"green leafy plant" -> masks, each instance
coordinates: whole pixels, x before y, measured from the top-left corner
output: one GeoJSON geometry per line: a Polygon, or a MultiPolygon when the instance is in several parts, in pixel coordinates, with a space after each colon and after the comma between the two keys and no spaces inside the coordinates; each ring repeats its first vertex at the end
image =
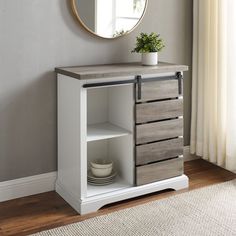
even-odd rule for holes
{"type": "Polygon", "coordinates": [[[142,53],[155,52],[159,52],[165,47],[163,39],[160,38],[160,35],[153,32],[149,35],[145,33],[140,33],[140,35],[136,37],[136,47],[131,51],[133,52],[142,53]]]}

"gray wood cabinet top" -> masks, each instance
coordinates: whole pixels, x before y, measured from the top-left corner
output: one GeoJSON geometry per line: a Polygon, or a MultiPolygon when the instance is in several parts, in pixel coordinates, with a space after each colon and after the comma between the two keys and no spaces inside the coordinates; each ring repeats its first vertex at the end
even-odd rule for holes
{"type": "Polygon", "coordinates": [[[184,65],[180,65],[172,64],[164,62],[159,62],[159,64],[155,66],[143,66],[138,62],[134,62],[130,63],[114,64],[100,65],[80,66],[55,68],[55,73],[66,75],[80,80],[95,79],[99,79],[113,77],[129,76],[141,74],[142,75],[161,73],[173,72],[186,71],[188,70],[188,66],[184,65]]]}

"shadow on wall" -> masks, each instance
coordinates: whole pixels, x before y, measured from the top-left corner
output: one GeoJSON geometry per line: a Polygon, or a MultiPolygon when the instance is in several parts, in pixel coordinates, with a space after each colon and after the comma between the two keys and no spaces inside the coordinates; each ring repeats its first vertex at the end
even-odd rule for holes
{"type": "Polygon", "coordinates": [[[47,72],[32,80],[26,84],[26,80],[15,86],[16,90],[8,91],[1,96],[0,117],[0,158],[0,182],[7,180],[38,174],[45,172],[50,172],[56,170],[56,78],[54,72],[47,72]]]}

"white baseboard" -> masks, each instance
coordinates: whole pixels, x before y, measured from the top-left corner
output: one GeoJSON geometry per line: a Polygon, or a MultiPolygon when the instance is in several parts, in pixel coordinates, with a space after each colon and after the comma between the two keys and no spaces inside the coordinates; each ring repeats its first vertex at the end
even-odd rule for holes
{"type": "MultiPolygon", "coordinates": [[[[0,202],[11,200],[17,198],[28,196],[36,194],[55,190],[55,185],[57,174],[57,172],[53,172],[49,173],[43,174],[22,178],[3,182],[0,182],[0,202]]],[[[184,162],[199,159],[197,156],[190,154],[190,147],[185,145],[184,150],[184,162]]]]}
{"type": "Polygon", "coordinates": [[[201,158],[197,156],[190,153],[190,147],[188,146],[184,146],[184,162],[195,160],[199,159],[201,158]]]}
{"type": "Polygon", "coordinates": [[[49,172],[51,173],[42,174],[18,179],[2,182],[0,182],[0,202],[1,202],[13,199],[27,196],[36,194],[55,190],[55,183],[57,175],[57,172],[49,172]]]}

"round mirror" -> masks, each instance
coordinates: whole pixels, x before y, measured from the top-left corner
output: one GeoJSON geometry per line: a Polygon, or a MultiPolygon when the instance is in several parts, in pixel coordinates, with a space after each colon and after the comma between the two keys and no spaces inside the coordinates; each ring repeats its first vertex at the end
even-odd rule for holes
{"type": "Polygon", "coordinates": [[[116,38],[126,34],[132,31],[139,23],[143,17],[146,9],[148,0],[71,0],[73,12],[80,23],[90,32],[100,37],[105,38],[116,38]]]}

